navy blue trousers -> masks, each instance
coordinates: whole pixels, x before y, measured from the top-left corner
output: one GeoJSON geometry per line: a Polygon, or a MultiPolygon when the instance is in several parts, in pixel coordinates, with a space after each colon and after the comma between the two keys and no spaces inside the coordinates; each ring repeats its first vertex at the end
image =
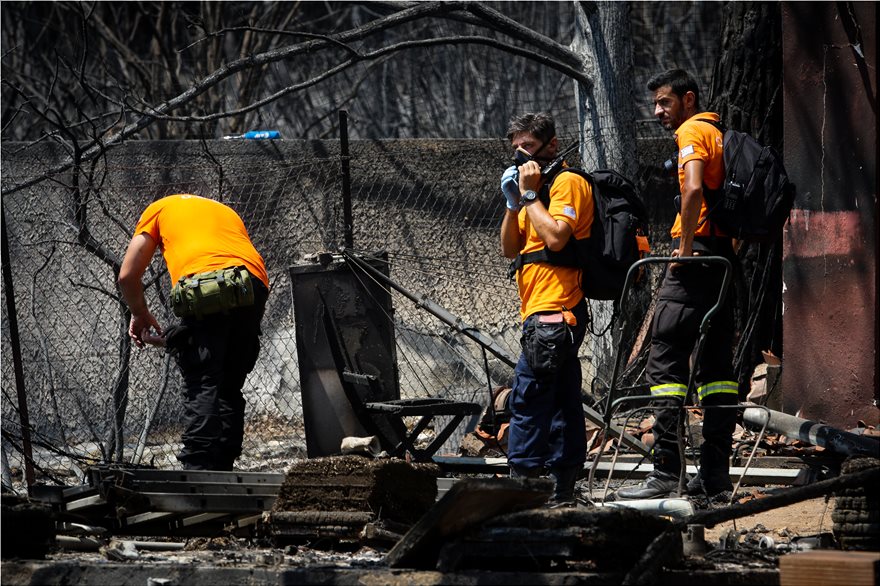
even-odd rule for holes
{"type": "MultiPolygon", "coordinates": [[[[581,391],[582,383],[582,373],[578,352],[585,336],[588,313],[586,301],[582,301],[572,311],[577,319],[577,325],[571,328],[572,344],[568,347],[555,374],[537,378],[522,353],[515,368],[510,400],[511,414],[508,445],[508,463],[516,469],[526,471],[536,471],[542,468],[556,468],[581,467],[586,460],[586,432],[581,391]]],[[[537,319],[537,315],[531,315],[523,322],[523,331],[529,326],[530,320],[537,319]]]]}

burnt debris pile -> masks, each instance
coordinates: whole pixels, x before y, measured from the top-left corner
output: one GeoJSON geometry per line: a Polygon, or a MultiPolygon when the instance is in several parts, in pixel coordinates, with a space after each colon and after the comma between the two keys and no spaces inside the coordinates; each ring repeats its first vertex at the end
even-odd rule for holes
{"type": "Polygon", "coordinates": [[[353,455],[308,460],[297,463],[288,472],[279,490],[273,507],[265,516],[264,521],[269,534],[277,544],[324,542],[332,547],[347,542],[370,541],[394,541],[433,506],[437,496],[437,480],[441,470],[434,464],[412,463],[397,459],[371,459],[353,455]]]}

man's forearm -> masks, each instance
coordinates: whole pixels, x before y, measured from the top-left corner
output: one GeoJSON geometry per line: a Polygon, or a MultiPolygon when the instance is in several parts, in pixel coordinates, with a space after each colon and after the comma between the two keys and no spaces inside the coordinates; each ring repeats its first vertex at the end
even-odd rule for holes
{"type": "Polygon", "coordinates": [[[148,313],[148,308],[145,297],[142,282],[138,279],[120,280],[120,288],[124,300],[128,306],[131,313],[136,316],[148,313]]]}
{"type": "Polygon", "coordinates": [[[119,272],[118,285],[125,301],[133,315],[141,316],[149,313],[144,294],[142,278],[157,246],[152,238],[145,233],[139,233],[134,236],[129,244],[119,272]]]}
{"type": "Polygon", "coordinates": [[[557,251],[561,250],[565,245],[571,232],[566,223],[556,220],[549,212],[540,201],[529,205],[526,209],[533,227],[538,236],[550,250],[557,251]]]}
{"type": "Polygon", "coordinates": [[[514,259],[521,249],[520,238],[518,224],[518,212],[507,209],[503,219],[500,233],[501,249],[502,255],[506,258],[514,259]]]}
{"type": "Polygon", "coordinates": [[[681,200],[681,234],[679,248],[679,254],[682,256],[690,256],[692,253],[693,240],[699,219],[700,212],[702,205],[702,189],[683,192],[681,200]]]}

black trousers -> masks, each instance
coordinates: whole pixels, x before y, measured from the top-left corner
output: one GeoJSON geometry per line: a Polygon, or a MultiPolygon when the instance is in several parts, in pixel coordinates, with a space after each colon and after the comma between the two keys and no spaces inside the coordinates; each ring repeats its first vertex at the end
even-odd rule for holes
{"type": "MultiPolygon", "coordinates": [[[[717,301],[723,277],[723,267],[689,262],[668,270],[661,287],[652,326],[652,342],[646,367],[648,381],[655,399],[654,446],[653,450],[655,471],[666,476],[678,476],[681,463],[677,440],[679,417],[683,416],[682,406],[691,371],[691,365],[700,337],[700,326],[707,313],[717,301]]],[[[729,290],[724,304],[712,318],[699,359],[693,364],[695,384],[701,404],[706,407],[738,404],[737,382],[733,381],[732,352],[733,328],[732,294],[729,290]]],[[[716,491],[729,489],[729,461],[737,413],[735,409],[708,409],[704,412],[700,475],[707,488],[716,491]]]]}
{"type": "Polygon", "coordinates": [[[241,453],[244,431],[244,417],[245,403],[242,390],[246,377],[254,367],[259,353],[260,325],[269,293],[261,281],[254,277],[255,304],[251,306],[236,308],[225,314],[215,314],[198,318],[192,317],[185,318],[166,337],[168,349],[174,356],[184,380],[183,446],[178,456],[185,469],[210,470],[231,470],[235,460],[241,453]]]}

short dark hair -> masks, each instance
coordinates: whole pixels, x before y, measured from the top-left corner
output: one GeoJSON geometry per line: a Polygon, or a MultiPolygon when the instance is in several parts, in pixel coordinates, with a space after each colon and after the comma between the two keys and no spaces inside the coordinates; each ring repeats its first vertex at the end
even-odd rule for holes
{"type": "Polygon", "coordinates": [[[526,113],[512,118],[509,122],[507,133],[507,138],[510,142],[515,135],[523,132],[532,134],[536,138],[545,144],[552,140],[556,135],[555,122],[552,116],[546,112],[539,112],[537,113],[526,113]]]}
{"type": "Polygon", "coordinates": [[[686,71],[682,69],[671,69],[656,75],[649,80],[646,87],[652,92],[664,86],[669,86],[672,92],[682,99],[688,91],[693,92],[695,97],[695,107],[698,112],[700,110],[699,101],[699,87],[697,81],[686,71]]]}

